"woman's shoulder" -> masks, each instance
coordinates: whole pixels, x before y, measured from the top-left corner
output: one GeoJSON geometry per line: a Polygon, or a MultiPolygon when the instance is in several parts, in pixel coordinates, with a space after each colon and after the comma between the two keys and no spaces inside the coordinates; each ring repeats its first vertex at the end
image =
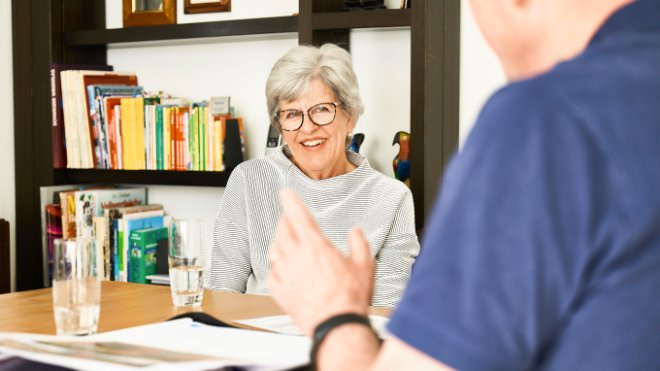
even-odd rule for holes
{"type": "Polygon", "coordinates": [[[357,168],[363,170],[361,173],[370,187],[365,188],[370,192],[380,195],[378,196],[395,197],[400,198],[406,196],[411,193],[410,189],[402,182],[371,167],[366,159],[365,159],[363,164],[362,164],[357,168]]]}
{"type": "Polygon", "coordinates": [[[243,175],[243,177],[248,178],[254,176],[258,176],[260,177],[271,173],[274,175],[280,173],[290,167],[292,163],[288,160],[284,154],[278,151],[269,155],[253,159],[247,160],[239,164],[233,171],[243,175]]]}

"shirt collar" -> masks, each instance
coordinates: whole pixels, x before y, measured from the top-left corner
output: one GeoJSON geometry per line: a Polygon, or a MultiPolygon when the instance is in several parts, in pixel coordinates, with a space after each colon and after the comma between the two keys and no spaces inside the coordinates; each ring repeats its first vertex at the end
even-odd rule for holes
{"type": "Polygon", "coordinates": [[[660,30],[660,0],[637,0],[618,10],[607,19],[590,41],[588,48],[595,46],[613,37],[621,35],[632,34],[652,30],[660,30]]]}

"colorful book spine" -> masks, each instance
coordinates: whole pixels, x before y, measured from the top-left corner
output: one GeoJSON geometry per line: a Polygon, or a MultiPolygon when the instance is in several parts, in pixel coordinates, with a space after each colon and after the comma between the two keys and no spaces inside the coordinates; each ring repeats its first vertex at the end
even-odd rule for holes
{"type": "Polygon", "coordinates": [[[54,240],[62,238],[62,222],[61,205],[57,204],[48,204],[45,208],[46,227],[47,249],[48,280],[48,282],[52,282],[54,263],[54,240]]]}
{"type": "Polygon", "coordinates": [[[113,67],[108,65],[63,64],[57,63],[52,63],[50,67],[51,94],[52,134],[53,168],[67,168],[67,152],[65,132],[62,95],[61,72],[68,70],[93,70],[112,71],[113,67]]]}
{"type": "Polygon", "coordinates": [[[146,276],[156,274],[158,262],[162,259],[167,261],[167,256],[158,256],[158,246],[168,239],[168,227],[160,227],[155,228],[143,229],[132,231],[130,237],[130,273],[129,282],[140,283],[147,283],[146,276]]]}

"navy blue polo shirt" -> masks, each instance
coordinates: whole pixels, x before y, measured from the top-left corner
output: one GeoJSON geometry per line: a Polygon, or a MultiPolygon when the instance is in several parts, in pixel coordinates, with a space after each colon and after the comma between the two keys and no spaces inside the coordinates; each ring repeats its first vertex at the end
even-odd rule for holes
{"type": "Polygon", "coordinates": [[[390,323],[389,330],[401,340],[447,365],[464,370],[641,370],[660,369],[660,0],[639,0],[619,10],[605,22],[582,54],[542,75],[508,85],[496,93],[485,106],[464,147],[448,167],[441,193],[427,227],[420,254],[405,294],[390,323]]]}

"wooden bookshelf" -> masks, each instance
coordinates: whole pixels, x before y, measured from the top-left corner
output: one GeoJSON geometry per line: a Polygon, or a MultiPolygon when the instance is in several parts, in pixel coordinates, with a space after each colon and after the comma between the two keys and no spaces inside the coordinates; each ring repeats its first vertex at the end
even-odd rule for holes
{"type": "Polygon", "coordinates": [[[231,172],[199,171],[146,170],[115,170],[93,169],[56,169],[54,172],[55,184],[75,184],[98,183],[144,184],[172,185],[187,186],[201,186],[224,187],[226,184],[231,172]]]}
{"type": "Polygon", "coordinates": [[[73,183],[113,183],[154,185],[225,186],[230,172],[137,171],[86,169],[52,169],[50,81],[49,72],[50,63],[73,63],[106,64],[108,44],[146,42],[281,33],[297,33],[300,44],[320,45],[331,41],[350,50],[350,30],[358,28],[409,27],[411,31],[411,132],[413,140],[411,148],[411,179],[418,229],[423,227],[425,217],[431,209],[444,166],[458,145],[459,43],[460,2],[453,0],[415,0],[412,9],[395,10],[343,11],[343,0],[299,0],[298,15],[279,17],[113,29],[105,29],[105,0],[12,0],[12,34],[13,40],[15,167],[17,255],[17,290],[24,290],[42,287],[39,186],[73,183]]]}
{"type": "Polygon", "coordinates": [[[63,33],[63,45],[70,46],[102,45],[116,43],[127,43],[153,41],[176,40],[196,38],[202,38],[281,33],[292,33],[297,32],[298,19],[296,15],[286,17],[279,17],[211,22],[123,28],[113,29],[100,29],[73,31],[63,33]]]}
{"type": "Polygon", "coordinates": [[[312,29],[317,30],[344,29],[369,28],[400,27],[411,27],[412,9],[393,10],[387,9],[382,10],[364,11],[342,11],[315,13],[312,14],[312,29]]]}

